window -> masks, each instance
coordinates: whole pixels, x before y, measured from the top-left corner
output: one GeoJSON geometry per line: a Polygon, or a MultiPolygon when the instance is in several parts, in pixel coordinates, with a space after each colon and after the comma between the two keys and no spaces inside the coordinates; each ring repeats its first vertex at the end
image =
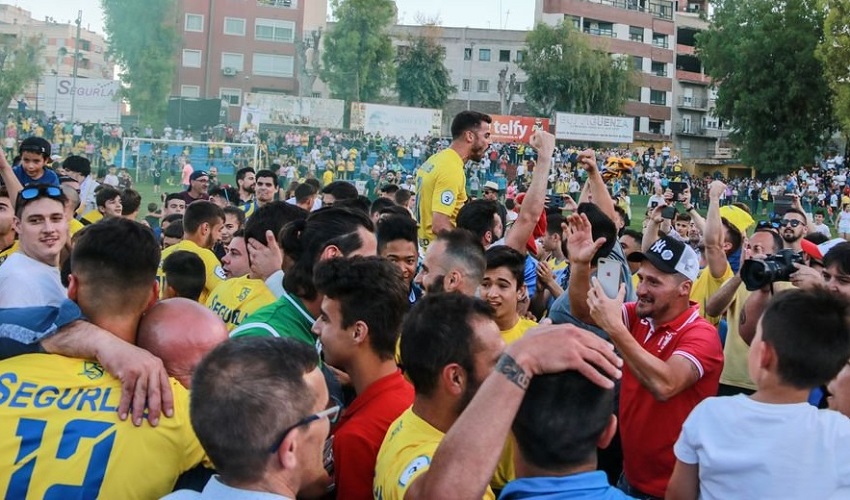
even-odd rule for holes
{"type": "Polygon", "coordinates": [[[491,60],[491,53],[490,49],[479,49],[479,61],[483,61],[488,62],[491,60]]]}
{"type": "Polygon", "coordinates": [[[488,93],[489,91],[489,81],[487,80],[478,80],[478,92],[481,93],[488,93]]]}
{"type": "Polygon", "coordinates": [[[577,30],[581,30],[581,20],[579,16],[575,16],[566,14],[564,16],[564,24],[570,25],[577,30]]]}
{"type": "Polygon", "coordinates": [[[253,74],[259,76],[284,77],[291,77],[293,74],[293,65],[294,61],[292,56],[288,56],[265,54],[255,53],[253,56],[253,74]]]}
{"type": "Polygon", "coordinates": [[[237,71],[240,72],[244,71],[244,55],[239,53],[232,53],[222,52],[221,67],[224,71],[225,68],[232,68],[237,71]]]}
{"type": "Polygon", "coordinates": [[[469,79],[463,79],[462,82],[462,91],[464,92],[468,92],[470,91],[471,83],[469,79]]]}
{"type": "Polygon", "coordinates": [[[181,97],[200,98],[200,87],[196,85],[181,85],[181,97]]]}
{"type": "Polygon", "coordinates": [[[635,71],[642,72],[643,70],[643,58],[639,56],[631,56],[632,67],[635,71]]]}
{"type": "Polygon", "coordinates": [[[294,39],[295,23],[288,21],[265,19],[258,18],[255,23],[255,40],[288,43],[293,43],[294,39]]]}
{"type": "Polygon", "coordinates": [[[311,97],[316,98],[321,98],[322,96],[321,92],[312,92],[311,97]]]}
{"type": "Polygon", "coordinates": [[[668,35],[663,34],[653,33],[652,44],[657,47],[664,48],[668,48],[668,35]]]}
{"type": "Polygon", "coordinates": [[[510,62],[510,57],[511,51],[509,50],[500,50],[499,53],[499,62],[510,62]]]}
{"type": "Polygon", "coordinates": [[[664,122],[655,120],[649,120],[649,133],[658,134],[664,134],[664,122]]]}
{"type": "Polygon", "coordinates": [[[240,89],[228,88],[220,88],[220,97],[222,100],[227,101],[228,105],[235,106],[241,106],[241,98],[242,92],[240,89]]]}
{"type": "Polygon", "coordinates": [[[627,99],[631,100],[640,102],[641,98],[641,87],[637,85],[633,85],[629,84],[627,99]]]}
{"type": "Polygon", "coordinates": [[[86,40],[81,40],[80,43],[80,49],[84,51],[91,51],[91,42],[86,40]]]}
{"type": "Polygon", "coordinates": [[[203,32],[204,16],[200,14],[193,14],[187,13],[185,16],[185,21],[184,30],[188,32],[203,32]]]}
{"type": "Polygon", "coordinates": [[[523,50],[518,50],[516,56],[516,62],[519,63],[523,62],[526,59],[527,55],[527,51],[523,50]]]}
{"type": "Polygon", "coordinates": [[[596,21],[597,20],[585,19],[583,32],[594,35],[612,37],[614,36],[613,27],[613,23],[596,21]]]}
{"type": "Polygon", "coordinates": [[[642,43],[644,40],[644,28],[638,27],[630,26],[629,31],[629,40],[642,43]]]}
{"type": "Polygon", "coordinates": [[[524,94],[526,89],[526,82],[517,82],[516,85],[515,90],[515,94],[520,95],[524,94]]]}
{"type": "Polygon", "coordinates": [[[227,35],[241,36],[245,36],[246,32],[246,20],[242,18],[225,17],[224,22],[224,34],[227,35]]]}
{"type": "Polygon", "coordinates": [[[634,120],[634,124],[633,131],[638,132],[640,132],[640,125],[641,119],[638,117],[634,117],[633,120],[634,120]]]}
{"type": "Polygon", "coordinates": [[[667,63],[652,61],[651,71],[655,76],[666,77],[667,75],[667,63]]]}
{"type": "Polygon", "coordinates": [[[464,48],[464,60],[467,61],[471,60],[472,58],[473,49],[471,48],[464,48]]]}
{"type": "Polygon", "coordinates": [[[656,105],[666,105],[666,92],[658,90],[650,90],[650,103],[656,105]]]}
{"type": "Polygon", "coordinates": [[[182,60],[182,66],[187,67],[200,68],[202,59],[202,51],[199,50],[183,49],[182,60]]]}

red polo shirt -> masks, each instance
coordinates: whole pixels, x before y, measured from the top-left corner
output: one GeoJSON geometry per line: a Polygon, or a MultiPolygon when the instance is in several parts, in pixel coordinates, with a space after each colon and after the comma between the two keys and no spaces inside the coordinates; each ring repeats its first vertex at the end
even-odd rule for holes
{"type": "Polygon", "coordinates": [[[626,364],[621,383],[619,419],[624,460],[624,470],[628,481],[633,487],[646,494],[663,498],[675,464],[673,448],[686,418],[694,407],[705,398],[716,395],[723,363],[722,348],[717,329],[699,315],[699,305],[692,301],[689,308],[671,322],[655,326],[651,320],[638,318],[635,303],[624,304],[623,311],[625,325],[643,348],[658,358],[665,361],[676,355],[685,357],[697,367],[700,377],[697,383],[665,402],[656,400],[647,389],[643,387],[626,364]]]}
{"type": "Polygon", "coordinates": [[[377,455],[389,427],[402,413],[412,405],[414,397],[413,387],[403,376],[400,370],[374,382],[345,409],[333,433],[334,437],[333,445],[335,480],[338,498],[355,500],[362,499],[371,500],[373,496],[373,482],[377,455]]]}

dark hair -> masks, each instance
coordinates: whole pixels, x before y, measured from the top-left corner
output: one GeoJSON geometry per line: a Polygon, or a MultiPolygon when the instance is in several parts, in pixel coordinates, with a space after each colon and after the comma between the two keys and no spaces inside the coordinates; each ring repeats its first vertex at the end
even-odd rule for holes
{"type": "Polygon", "coordinates": [[[451,125],[451,131],[452,139],[457,139],[465,132],[479,127],[481,122],[492,123],[492,118],[488,115],[476,111],[466,110],[457,114],[454,118],[451,125]]]}
{"type": "Polygon", "coordinates": [[[324,187],[321,192],[324,194],[329,194],[333,196],[336,201],[348,199],[356,199],[359,195],[357,189],[354,185],[345,181],[333,181],[324,187]]]}
{"type": "Polygon", "coordinates": [[[597,441],[608,425],[614,408],[614,390],[601,388],[576,371],[566,371],[558,373],[536,376],[532,379],[515,418],[512,427],[519,451],[525,462],[538,468],[549,471],[561,471],[567,468],[586,464],[595,458],[597,441]]]}
{"type": "Polygon", "coordinates": [[[756,229],[753,234],[760,233],[768,233],[772,236],[772,240],[774,247],[774,251],[771,253],[775,253],[784,248],[783,241],[781,237],[777,231],[770,229],[756,229]]]}
{"type": "Polygon", "coordinates": [[[304,184],[312,185],[315,189],[315,191],[317,194],[321,187],[321,185],[318,179],[314,178],[309,178],[305,179],[304,184]]]}
{"type": "Polygon", "coordinates": [[[829,237],[824,234],[820,232],[810,232],[803,238],[808,241],[817,245],[824,243],[829,240],[829,237]]]}
{"type": "Polygon", "coordinates": [[[555,234],[562,235],[562,224],[566,220],[562,214],[557,213],[547,215],[546,219],[547,223],[547,234],[555,234]]]}
{"type": "MultiPolygon", "coordinates": [[[[231,215],[235,216],[238,222],[240,228],[244,226],[246,218],[243,210],[238,207],[234,206],[228,206],[223,208],[223,213],[226,215],[224,216],[231,215]]],[[[259,209],[254,212],[254,215],[261,210],[259,209]]]]}
{"type": "Polygon", "coordinates": [[[516,287],[518,291],[525,283],[524,277],[525,271],[525,257],[515,249],[504,245],[489,248],[485,253],[486,261],[486,270],[492,270],[502,267],[507,269],[512,275],[516,282],[516,287]]]}
{"type": "Polygon", "coordinates": [[[385,259],[378,257],[331,258],[316,265],[314,277],[315,287],[319,293],[339,302],[342,315],[342,328],[348,328],[358,321],[363,321],[368,327],[370,344],[374,352],[383,360],[393,359],[401,325],[408,306],[408,289],[397,266],[385,259]]]}
{"type": "Polygon", "coordinates": [[[514,200],[509,198],[505,200],[505,206],[507,210],[512,210],[515,208],[516,204],[514,200]]]}
{"type": "Polygon", "coordinates": [[[127,300],[131,297],[139,301],[146,300],[156,276],[161,254],[159,246],[151,229],[137,222],[122,218],[107,218],[95,224],[87,226],[75,235],[75,243],[71,252],[71,272],[90,284],[92,290],[96,290],[98,300],[105,311],[110,308],[119,310],[124,305],[135,307],[139,305],[136,300],[127,300]]]}
{"type": "Polygon", "coordinates": [[[257,172],[255,177],[256,179],[265,178],[271,178],[275,188],[278,188],[278,178],[276,174],[272,171],[267,169],[262,169],[257,172]]]}
{"type": "Polygon", "coordinates": [[[231,186],[219,186],[210,190],[210,196],[216,196],[223,197],[227,203],[228,207],[237,205],[239,201],[239,197],[237,189],[231,186]]]}
{"type": "Polygon", "coordinates": [[[445,258],[451,260],[455,266],[462,267],[466,272],[471,283],[480,283],[486,268],[486,260],[483,247],[480,241],[476,239],[472,233],[464,229],[456,229],[449,231],[444,231],[438,234],[435,241],[441,241],[445,243],[445,258]]]}
{"type": "Polygon", "coordinates": [[[485,301],[458,293],[439,293],[427,295],[420,299],[410,311],[403,325],[400,346],[401,363],[417,394],[425,396],[432,395],[437,386],[442,369],[448,364],[455,363],[459,365],[471,375],[474,370],[473,354],[475,338],[475,333],[471,324],[475,316],[492,320],[494,314],[492,309],[485,301]]]}
{"type": "Polygon", "coordinates": [[[220,222],[224,223],[224,212],[222,208],[209,201],[199,200],[187,205],[183,218],[184,232],[191,234],[197,232],[202,224],[208,223],[212,226],[220,222]]]}
{"type": "Polygon", "coordinates": [[[175,251],[166,257],[161,264],[165,278],[165,283],[176,291],[178,297],[186,298],[194,301],[198,301],[205,285],[206,279],[206,271],[204,262],[197,254],[187,251],[175,251]]]}
{"type": "Polygon", "coordinates": [[[789,213],[793,213],[801,216],[802,218],[804,223],[807,223],[808,219],[807,215],[801,210],[797,208],[791,207],[790,209],[789,207],[785,213],[786,216],[789,213]]]}
{"type": "Polygon", "coordinates": [[[691,222],[692,218],[690,214],[686,212],[681,212],[683,213],[678,213],[675,217],[676,222],[691,222]]]}
{"type": "MultiPolygon", "coordinates": [[[[161,234],[163,239],[167,237],[175,239],[182,240],[184,236],[184,228],[182,222],[182,217],[179,217],[177,221],[174,221],[162,230],[161,234]]],[[[174,215],[180,215],[178,214],[171,214],[174,215]]],[[[165,219],[169,219],[170,216],[165,219]]]]}
{"type": "Polygon", "coordinates": [[[256,481],[263,476],[269,457],[269,449],[284,431],[312,412],[316,402],[316,396],[305,381],[305,375],[316,369],[318,360],[315,349],[302,342],[285,338],[259,337],[246,337],[225,341],[210,352],[198,365],[193,376],[190,400],[190,415],[193,428],[201,444],[223,477],[241,483],[256,481]]]}
{"type": "Polygon", "coordinates": [[[394,184],[386,184],[380,188],[380,192],[383,193],[395,195],[400,189],[398,185],[394,184]]]}
{"type": "Polygon", "coordinates": [[[743,243],[743,236],[739,230],[725,218],[721,218],[721,222],[726,229],[726,236],[732,246],[732,249],[730,253],[733,253],[740,249],[743,243]]]}
{"type": "Polygon", "coordinates": [[[243,180],[248,173],[255,173],[255,170],[251,167],[243,167],[238,170],[236,174],[236,180],[237,182],[243,180]]]}
{"type": "Polygon", "coordinates": [[[380,197],[373,200],[371,204],[369,210],[370,216],[374,216],[377,213],[379,213],[386,208],[390,207],[395,206],[395,202],[393,200],[386,198],[380,197]]]}
{"type": "Polygon", "coordinates": [[[182,196],[181,193],[170,193],[165,196],[164,203],[164,205],[167,206],[169,201],[174,200],[185,201],[182,196]]]}
{"type": "Polygon", "coordinates": [[[361,195],[356,196],[358,197],[340,200],[335,200],[333,206],[361,212],[364,214],[368,215],[371,204],[370,200],[366,197],[361,195]]]}
{"type": "Polygon", "coordinates": [[[173,213],[175,214],[170,214],[164,217],[163,218],[160,223],[161,227],[164,223],[168,223],[172,226],[174,222],[179,222],[179,226],[182,228],[183,224],[182,223],[183,218],[183,214],[173,213]]]}
{"type": "Polygon", "coordinates": [[[399,215],[390,215],[383,218],[378,221],[376,234],[378,250],[380,253],[392,241],[402,240],[414,243],[418,250],[418,238],[416,221],[409,216],[399,215]]]}
{"type": "Polygon", "coordinates": [[[592,264],[596,265],[599,259],[608,256],[613,250],[614,246],[617,242],[617,228],[613,221],[595,204],[586,202],[578,205],[577,213],[586,215],[591,225],[592,237],[594,241],[602,237],[606,239],[605,243],[597,250],[592,259],[592,264]]]}
{"type": "Polygon", "coordinates": [[[494,216],[498,215],[498,205],[495,201],[479,199],[471,201],[464,205],[459,211],[456,219],[458,228],[466,229],[472,233],[477,237],[480,244],[487,232],[490,232],[494,241],[496,239],[493,233],[496,223],[494,216]]]}
{"type": "Polygon", "coordinates": [[[623,232],[622,236],[630,236],[636,241],[638,245],[642,244],[643,237],[643,233],[632,229],[627,228],[623,232]]]}
{"type": "Polygon", "coordinates": [[[626,211],[620,206],[616,204],[614,204],[614,208],[615,212],[619,214],[623,220],[624,226],[624,228],[629,226],[631,223],[631,221],[626,211]]]}
{"type": "MultiPolygon", "coordinates": [[[[20,157],[25,152],[33,152],[41,155],[45,161],[49,161],[51,154],[51,146],[50,142],[43,138],[34,136],[30,136],[22,141],[18,149],[20,157]]],[[[13,164],[18,163],[13,161],[13,164]]]]}
{"type": "MultiPolygon", "coordinates": [[[[109,186],[101,186],[101,189],[97,193],[95,197],[97,207],[104,207],[107,202],[112,200],[117,197],[121,197],[121,192],[114,188],[109,186]]],[[[122,202],[123,205],[123,199],[122,202]]]]}
{"type": "Polygon", "coordinates": [[[408,204],[412,196],[412,192],[408,190],[404,189],[399,189],[395,194],[394,199],[397,204],[404,207],[408,204]]]}
{"type": "Polygon", "coordinates": [[[85,157],[77,155],[72,155],[63,160],[62,167],[66,170],[77,173],[85,177],[91,175],[91,162],[85,157]]]}
{"type": "Polygon", "coordinates": [[[850,326],[847,321],[850,307],[845,300],[820,287],[810,291],[798,290],[787,290],[776,295],[769,303],[761,319],[762,340],[776,351],[779,377],[786,383],[798,389],[809,389],[825,384],[835,377],[850,358],[850,326]]]}
{"type": "Polygon", "coordinates": [[[309,198],[317,194],[317,190],[315,186],[306,182],[301,184],[295,189],[294,194],[295,199],[297,203],[302,203],[306,202],[309,198]]]}
{"type": "Polygon", "coordinates": [[[284,227],[281,234],[282,251],[295,262],[284,276],[284,288],[289,292],[308,300],[314,300],[317,294],[312,279],[314,267],[322,251],[330,245],[337,246],[344,256],[361,248],[363,243],[358,230],[363,228],[369,231],[375,231],[372,222],[366,214],[358,211],[334,206],[321,209],[312,213],[305,219],[291,222],[284,227]]]}
{"type": "Polygon", "coordinates": [[[844,274],[850,274],[850,243],[844,242],[834,246],[824,255],[823,264],[825,268],[829,267],[835,264],[840,272],[844,274]]]}
{"type": "Polygon", "coordinates": [[[142,199],[140,193],[133,189],[129,188],[120,193],[122,206],[122,213],[125,215],[132,214],[139,211],[142,199]]]}
{"type": "Polygon", "coordinates": [[[395,215],[402,216],[410,218],[411,214],[409,210],[399,205],[394,204],[383,208],[379,211],[379,216],[391,215],[395,215]]]}
{"type": "Polygon", "coordinates": [[[284,227],[289,223],[298,220],[303,220],[307,218],[308,212],[297,206],[281,201],[273,201],[256,210],[247,221],[244,226],[244,231],[246,242],[250,239],[256,240],[264,244],[266,243],[266,231],[272,231],[276,238],[284,227]]]}

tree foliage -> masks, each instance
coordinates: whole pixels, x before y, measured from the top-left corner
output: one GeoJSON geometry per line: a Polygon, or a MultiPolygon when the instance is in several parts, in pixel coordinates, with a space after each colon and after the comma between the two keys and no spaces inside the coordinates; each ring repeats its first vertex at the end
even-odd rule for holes
{"type": "Polygon", "coordinates": [[[818,149],[824,144],[833,126],[830,92],[821,62],[814,55],[823,34],[823,11],[818,9],[816,0],[714,0],[714,16],[709,30],[697,35],[697,49],[706,71],[719,84],[715,115],[733,127],[730,139],[740,147],[740,157],[747,164],[762,172],[781,172],[811,162],[818,149]]]}
{"type": "Polygon", "coordinates": [[[518,63],[528,76],[525,86],[525,99],[533,111],[544,116],[551,116],[554,111],[601,114],[620,114],[635,76],[627,60],[614,58],[603,51],[590,47],[583,34],[579,33],[569,24],[561,23],[554,27],[540,23],[527,36],[528,51],[526,57],[518,63]]]}
{"type": "Polygon", "coordinates": [[[123,69],[121,79],[126,85],[122,93],[129,101],[135,114],[141,115],[143,121],[159,126],[164,123],[167,110],[167,99],[171,92],[175,68],[174,54],[178,39],[174,26],[176,11],[175,0],[147,0],[143,2],[120,0],[101,0],[105,21],[105,29],[109,42],[109,53],[123,69]]]}
{"type": "Polygon", "coordinates": [[[396,77],[396,86],[400,102],[408,106],[432,108],[442,108],[447,101],[450,94],[458,90],[451,83],[451,76],[444,63],[445,57],[445,49],[436,43],[432,37],[419,36],[411,39],[408,48],[399,55],[396,77]]]}
{"type": "Polygon", "coordinates": [[[833,107],[836,118],[845,137],[850,138],[850,0],[823,0],[823,7],[826,12],[824,23],[824,37],[817,50],[817,54],[823,65],[828,83],[833,93],[833,107]]]}
{"type": "Polygon", "coordinates": [[[395,3],[391,0],[330,0],[336,20],[335,26],[326,34],[322,58],[324,67],[320,77],[328,84],[334,96],[350,101],[370,102],[380,97],[382,90],[390,86],[394,71],[394,50],[387,29],[393,21],[395,14],[395,3]]]}
{"type": "Polygon", "coordinates": [[[40,41],[36,36],[25,40],[13,35],[8,35],[0,37],[0,109],[5,110],[13,98],[19,94],[31,83],[35,81],[40,77],[42,70],[39,64],[39,57],[42,46],[40,41]]]}

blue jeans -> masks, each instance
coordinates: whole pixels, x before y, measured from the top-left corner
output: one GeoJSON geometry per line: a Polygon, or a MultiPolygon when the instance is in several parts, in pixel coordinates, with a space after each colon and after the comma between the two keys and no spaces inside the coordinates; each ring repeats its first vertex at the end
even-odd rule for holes
{"type": "Polygon", "coordinates": [[[639,500],[664,500],[659,497],[655,497],[642,492],[636,489],[629,484],[625,476],[625,473],[622,473],[617,483],[616,487],[628,495],[635,498],[639,500]]]}

